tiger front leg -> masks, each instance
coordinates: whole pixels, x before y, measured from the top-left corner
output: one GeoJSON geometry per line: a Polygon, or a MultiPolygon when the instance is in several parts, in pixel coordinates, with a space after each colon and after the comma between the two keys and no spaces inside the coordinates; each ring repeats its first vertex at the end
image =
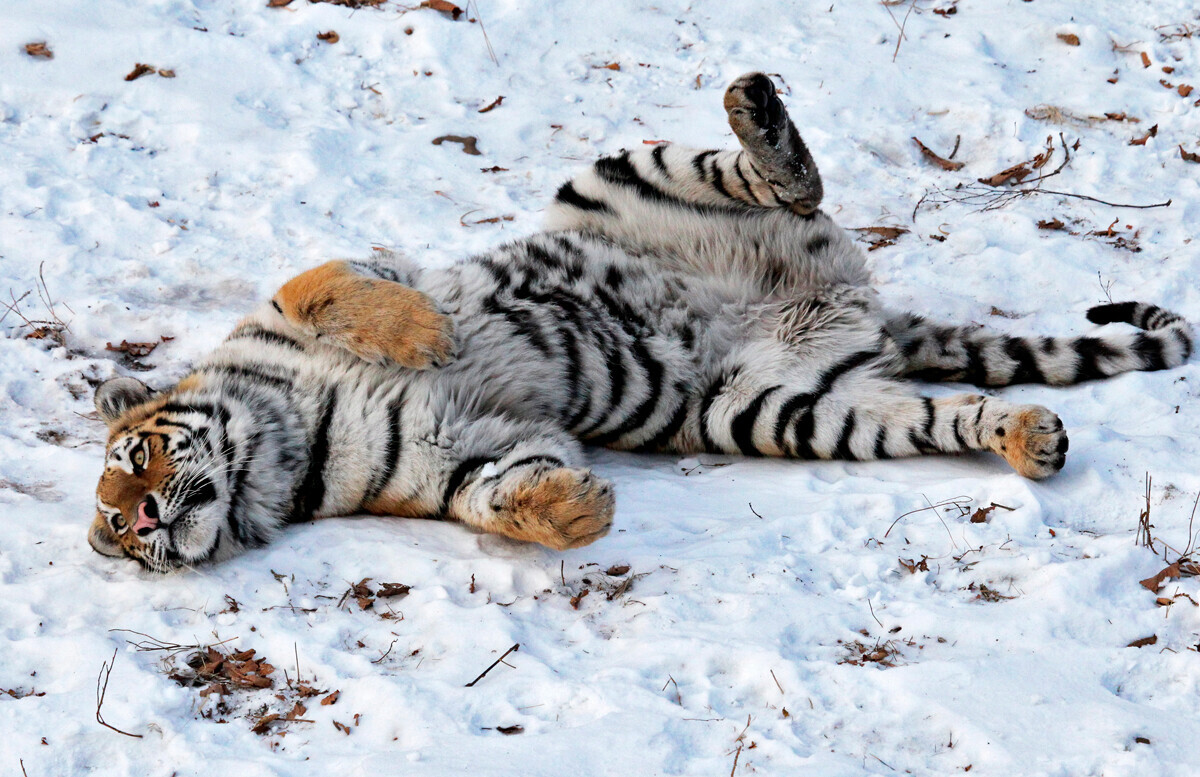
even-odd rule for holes
{"type": "Polygon", "coordinates": [[[293,326],[312,337],[344,348],[368,362],[379,363],[390,361],[413,370],[442,366],[452,360],[454,344],[452,320],[439,311],[433,299],[399,282],[360,273],[349,261],[332,261],[297,276],[283,285],[271,301],[272,306],[293,326]]]}

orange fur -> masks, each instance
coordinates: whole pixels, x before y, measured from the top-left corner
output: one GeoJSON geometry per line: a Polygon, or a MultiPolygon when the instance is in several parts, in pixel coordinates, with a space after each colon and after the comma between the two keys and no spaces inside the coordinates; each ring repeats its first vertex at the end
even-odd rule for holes
{"type": "Polygon", "coordinates": [[[355,273],[346,262],[334,261],[305,272],[288,281],[279,291],[274,300],[287,320],[302,331],[327,340],[354,353],[365,360],[375,362],[387,359],[412,369],[425,369],[448,360],[453,346],[451,320],[437,311],[435,303],[428,296],[399,283],[366,277],[355,273]]]}
{"type": "Polygon", "coordinates": [[[517,540],[536,542],[558,551],[587,545],[605,535],[611,526],[615,505],[611,484],[599,480],[583,469],[556,468],[537,472],[515,487],[504,500],[497,519],[488,529],[517,540]]]}

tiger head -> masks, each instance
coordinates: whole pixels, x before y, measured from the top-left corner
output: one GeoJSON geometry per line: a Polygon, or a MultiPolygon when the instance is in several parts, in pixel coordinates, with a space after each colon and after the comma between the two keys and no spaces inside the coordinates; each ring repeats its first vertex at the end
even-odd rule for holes
{"type": "Polygon", "coordinates": [[[213,477],[217,460],[203,416],[181,412],[168,395],[155,392],[135,378],[114,378],[100,385],[94,400],[100,416],[108,424],[109,432],[104,469],[97,488],[97,514],[89,532],[89,543],[95,551],[109,556],[133,558],[150,571],[165,572],[215,557],[223,544],[219,525],[225,518],[228,498],[222,494],[224,479],[213,477]]]}

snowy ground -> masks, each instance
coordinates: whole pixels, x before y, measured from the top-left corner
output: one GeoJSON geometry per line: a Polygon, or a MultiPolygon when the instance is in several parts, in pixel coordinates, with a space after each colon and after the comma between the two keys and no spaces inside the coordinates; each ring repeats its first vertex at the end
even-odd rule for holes
{"type": "Polygon", "coordinates": [[[886,297],[898,306],[1018,332],[1086,332],[1083,310],[1104,298],[1150,300],[1200,321],[1200,165],[1181,158],[1200,149],[1200,20],[1189,0],[959,0],[899,4],[747,0],[640,3],[479,1],[483,25],[389,2],[379,9],[221,0],[62,0],[0,3],[0,289],[31,321],[59,316],[70,328],[25,325],[11,312],[0,325],[0,769],[4,774],[259,775],[321,774],[538,775],[774,774],[1189,775],[1197,774],[1200,608],[1200,580],[1170,580],[1156,596],[1138,583],[1166,565],[1133,537],[1149,471],[1153,535],[1182,550],[1200,477],[1199,366],[1064,389],[1018,388],[1003,395],[1056,408],[1071,431],[1071,457],[1060,476],[1035,485],[987,457],[860,464],[657,458],[597,453],[594,465],[620,487],[615,532],[594,546],[563,554],[476,535],[455,524],[377,519],[332,520],[290,529],[274,546],[204,571],[157,578],[91,552],[85,541],[104,434],[90,407],[96,381],[135,370],[151,384],[167,385],[224,336],[236,318],[293,273],[326,259],[392,246],[436,264],[534,230],[557,183],[595,155],[663,137],[705,146],[732,143],[719,103],[726,82],[752,68],[780,74],[786,100],[823,170],[828,208],[846,227],[901,226],[911,231],[869,255],[886,297]],[[1118,203],[1172,205],[1135,211],[1041,193],[980,214],[980,203],[917,201],[1032,158],[1058,133],[1077,148],[1069,165],[1042,185],[1118,203]],[[134,649],[138,637],[129,629],[178,645],[219,643],[270,661],[272,689],[205,695],[170,678],[188,674],[187,655],[134,649]],[[339,601],[362,578],[411,585],[408,596],[339,601]],[[921,157],[912,135],[946,157],[960,135],[962,171],[944,171],[921,157]],[[96,723],[96,675],[117,650],[102,716],[132,739],[96,723]],[[106,343],[157,341],[171,337],[143,359],[105,350],[106,343]],[[445,134],[478,136],[479,157],[431,140],[445,134]],[[175,73],[123,80],[138,62],[175,73]],[[473,687],[463,687],[515,643],[521,646],[473,687]],[[972,524],[973,511],[994,502],[1010,507],[972,524]],[[45,41],[54,58],[28,56],[25,44],[45,41]],[[963,509],[914,510],[957,497],[963,509]],[[261,720],[290,711],[306,722],[261,720]]]}

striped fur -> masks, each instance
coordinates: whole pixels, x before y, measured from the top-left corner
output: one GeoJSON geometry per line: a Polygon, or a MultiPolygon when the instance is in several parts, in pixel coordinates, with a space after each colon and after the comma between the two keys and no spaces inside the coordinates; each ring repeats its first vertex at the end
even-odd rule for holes
{"type": "Polygon", "coordinates": [[[392,255],[370,262],[334,262],[301,274],[237,326],[229,338],[178,385],[158,395],[130,378],[107,383],[97,393],[97,406],[111,430],[90,541],[100,552],[129,556],[158,571],[222,558],[265,542],[287,522],[360,512],[454,518],[478,529],[562,549],[587,544],[609,531],[614,507],[613,487],[584,469],[581,443],[631,450],[869,460],[932,453],[994,451],[1025,477],[1043,478],[1063,467],[1068,439],[1057,417],[1047,409],[974,394],[925,398],[911,378],[954,380],[995,387],[1029,381],[1060,384],[1181,364],[1192,352],[1192,331],[1181,318],[1149,305],[1123,303],[1090,310],[1092,322],[1132,324],[1142,330],[1072,338],[1019,338],[885,310],[876,299],[861,251],[822,211],[817,168],[765,76],[753,74],[734,81],[724,102],[741,151],[695,151],[666,143],[602,159],[557,191],[545,231],[443,269],[424,269],[392,255]]]}

